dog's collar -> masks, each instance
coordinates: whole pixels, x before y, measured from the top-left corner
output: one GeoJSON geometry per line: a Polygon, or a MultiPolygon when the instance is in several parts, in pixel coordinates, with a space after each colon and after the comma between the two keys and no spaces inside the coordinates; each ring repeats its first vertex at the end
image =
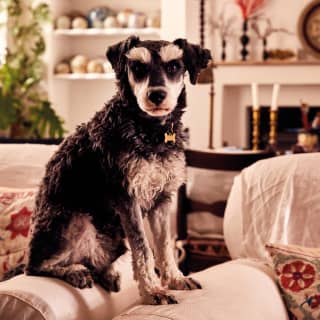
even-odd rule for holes
{"type": "Polygon", "coordinates": [[[164,142],[167,143],[172,142],[174,145],[176,142],[176,135],[173,129],[173,122],[171,122],[171,129],[164,133],[164,142]]]}

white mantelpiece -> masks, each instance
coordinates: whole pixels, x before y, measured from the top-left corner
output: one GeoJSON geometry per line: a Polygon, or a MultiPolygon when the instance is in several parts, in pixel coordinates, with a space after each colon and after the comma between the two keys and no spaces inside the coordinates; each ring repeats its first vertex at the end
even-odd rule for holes
{"type": "Polygon", "coordinates": [[[320,62],[313,62],[303,63],[299,62],[273,63],[220,63],[215,70],[215,89],[214,124],[214,147],[221,147],[224,141],[236,146],[247,147],[248,135],[246,111],[246,107],[252,105],[250,83],[255,82],[259,84],[259,99],[260,105],[269,106],[271,101],[272,85],[278,82],[281,86],[279,98],[278,102],[279,106],[295,106],[299,105],[301,99],[305,100],[311,105],[320,106],[320,62]]]}

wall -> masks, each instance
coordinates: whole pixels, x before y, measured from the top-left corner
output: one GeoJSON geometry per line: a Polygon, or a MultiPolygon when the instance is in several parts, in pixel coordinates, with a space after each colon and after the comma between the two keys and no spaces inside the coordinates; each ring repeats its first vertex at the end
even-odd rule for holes
{"type": "MultiPolygon", "coordinates": [[[[188,39],[189,42],[199,44],[200,40],[200,32],[199,19],[200,13],[199,0],[181,0],[177,1],[167,0],[162,0],[162,13],[163,17],[162,26],[163,31],[162,36],[164,39],[173,40],[180,37],[188,39]]],[[[187,108],[183,118],[184,125],[190,129],[190,145],[195,147],[204,148],[208,147],[209,110],[209,85],[203,84],[194,86],[190,84],[188,77],[186,74],[187,102],[187,108]]],[[[206,33],[205,40],[205,47],[211,48],[211,40],[209,34],[209,29],[205,28],[206,33]]],[[[206,15],[209,15],[211,8],[210,1],[206,1],[206,15]]]]}
{"type": "MultiPolygon", "coordinates": [[[[264,11],[266,15],[272,19],[273,26],[277,28],[284,28],[296,34],[290,35],[282,33],[277,33],[270,36],[268,46],[270,48],[289,48],[296,51],[301,45],[296,33],[297,27],[297,22],[303,9],[312,0],[267,0],[267,5],[264,11]]],[[[180,36],[188,38],[188,40],[199,44],[199,0],[186,0],[172,1],[164,0],[165,6],[163,11],[167,26],[164,30],[164,37],[170,39],[180,36]]],[[[191,129],[190,143],[192,147],[206,148],[208,144],[209,110],[209,85],[201,85],[193,86],[187,83],[188,105],[187,111],[184,117],[184,124],[191,129]]],[[[224,6],[230,15],[236,15],[238,18],[236,31],[236,35],[231,39],[227,50],[228,60],[240,60],[240,45],[239,41],[241,26],[240,10],[233,4],[233,0],[206,0],[206,46],[211,47],[214,57],[216,61],[220,60],[221,48],[221,43],[219,34],[217,30],[212,30],[209,23],[211,17],[217,17],[220,13],[224,6]]],[[[226,138],[230,143],[239,142],[239,131],[235,130],[234,124],[241,131],[245,129],[246,125],[238,122],[243,120],[243,117],[237,117],[232,121],[226,121],[226,125],[224,131],[226,138]]],[[[251,55],[251,59],[257,60],[261,60],[262,45],[257,38],[251,31],[251,43],[250,47],[251,55]]],[[[245,97],[242,97],[238,90],[228,91],[229,96],[229,101],[235,102],[245,101],[250,103],[250,90],[246,88],[244,93],[245,97]]],[[[229,119],[234,117],[239,111],[233,102],[233,107],[226,111],[226,115],[229,119]]],[[[270,94],[268,90],[262,93],[263,101],[267,102],[270,94]]],[[[244,70],[240,73],[234,74],[234,77],[240,79],[244,70]]],[[[244,146],[244,134],[242,136],[240,145],[244,146]]],[[[300,92],[294,96],[303,96],[300,90],[300,92]]]]}
{"type": "Polygon", "coordinates": [[[5,53],[6,43],[6,28],[2,27],[6,22],[6,15],[4,11],[2,12],[0,12],[0,66],[3,61],[5,53]]]}
{"type": "MultiPolygon", "coordinates": [[[[313,0],[266,0],[266,5],[263,11],[265,16],[271,19],[274,28],[284,28],[295,34],[290,35],[283,33],[273,33],[268,39],[268,48],[286,48],[296,50],[301,47],[301,45],[297,35],[297,24],[300,16],[305,6],[309,4],[313,0]]],[[[211,2],[213,17],[216,19],[223,9],[226,17],[236,16],[237,18],[234,29],[235,36],[231,37],[228,41],[227,50],[227,60],[240,60],[240,46],[239,39],[241,32],[241,16],[240,11],[237,6],[234,5],[232,0],[216,0],[211,2]]],[[[261,60],[261,56],[262,46],[261,42],[257,39],[256,34],[252,31],[248,31],[251,36],[249,48],[251,55],[251,59],[261,60]]],[[[219,60],[221,52],[221,42],[218,30],[213,31],[213,50],[215,54],[215,58],[219,60]]]]}
{"type": "MultiPolygon", "coordinates": [[[[215,142],[215,146],[221,146],[223,141],[227,141],[231,145],[247,147],[247,128],[245,107],[251,105],[251,97],[250,82],[258,82],[260,84],[259,99],[262,105],[269,105],[271,101],[272,89],[272,84],[280,80],[281,88],[278,101],[280,106],[295,106],[299,105],[301,99],[308,102],[312,105],[318,105],[320,100],[319,88],[316,81],[312,83],[309,78],[313,76],[310,70],[316,70],[317,64],[315,68],[308,66],[277,67],[273,66],[271,73],[270,67],[256,67],[243,65],[233,66],[219,66],[216,72],[216,95],[215,108],[220,116],[223,111],[223,118],[219,116],[215,117],[216,122],[214,128],[215,132],[214,135],[219,137],[215,142]],[[222,82],[226,85],[223,90],[221,84],[222,82]],[[292,79],[291,72],[295,74],[295,78],[292,79]],[[225,76],[233,77],[230,81],[225,76]],[[266,79],[266,73],[270,75],[266,79]],[[248,75],[250,73],[250,81],[248,75]],[[222,125],[223,130],[220,130],[222,125]]],[[[296,34],[299,17],[306,5],[312,1],[292,0],[288,1],[282,0],[270,0],[264,11],[267,16],[271,17],[275,28],[285,28],[295,33],[295,35],[289,35],[281,33],[273,34],[268,41],[269,48],[289,48],[297,51],[301,46],[298,36],[296,34]]],[[[228,4],[227,9],[229,15],[236,14],[238,17],[238,30],[236,36],[230,40],[227,52],[228,61],[240,59],[239,50],[240,52],[239,40],[241,24],[240,13],[237,7],[228,4]]],[[[255,34],[251,33],[251,43],[250,50],[252,54],[251,60],[261,60],[261,52],[262,47],[255,34]]],[[[213,32],[213,49],[216,59],[219,60],[221,49],[218,31],[213,32]]],[[[215,16],[218,16],[225,3],[230,3],[230,1],[222,0],[217,0],[211,4],[215,16]]],[[[318,78],[316,72],[312,78],[318,78]]]]}

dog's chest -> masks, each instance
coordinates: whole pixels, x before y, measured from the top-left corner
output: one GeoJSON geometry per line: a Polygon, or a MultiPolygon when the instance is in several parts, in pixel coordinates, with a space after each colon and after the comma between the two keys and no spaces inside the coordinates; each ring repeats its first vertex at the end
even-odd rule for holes
{"type": "Polygon", "coordinates": [[[154,156],[147,160],[142,158],[131,159],[130,163],[128,166],[127,175],[128,191],[130,195],[135,197],[141,207],[147,210],[153,206],[154,202],[159,196],[163,192],[172,194],[176,192],[179,187],[185,180],[185,159],[183,153],[174,153],[165,158],[154,156]]]}

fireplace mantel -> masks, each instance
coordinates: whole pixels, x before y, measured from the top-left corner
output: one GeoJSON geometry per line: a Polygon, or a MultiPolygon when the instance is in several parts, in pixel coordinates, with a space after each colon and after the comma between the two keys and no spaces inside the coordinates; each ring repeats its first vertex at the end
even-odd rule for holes
{"type": "Polygon", "coordinates": [[[259,101],[261,105],[270,105],[272,86],[275,83],[279,83],[281,87],[279,98],[279,105],[299,105],[301,98],[312,105],[320,105],[320,61],[303,62],[299,61],[289,61],[283,62],[274,61],[270,62],[229,62],[217,63],[214,71],[215,77],[215,95],[214,118],[214,147],[221,147],[225,139],[230,143],[238,146],[247,147],[248,127],[245,112],[246,106],[251,105],[251,83],[255,82],[259,84],[259,101]]]}

